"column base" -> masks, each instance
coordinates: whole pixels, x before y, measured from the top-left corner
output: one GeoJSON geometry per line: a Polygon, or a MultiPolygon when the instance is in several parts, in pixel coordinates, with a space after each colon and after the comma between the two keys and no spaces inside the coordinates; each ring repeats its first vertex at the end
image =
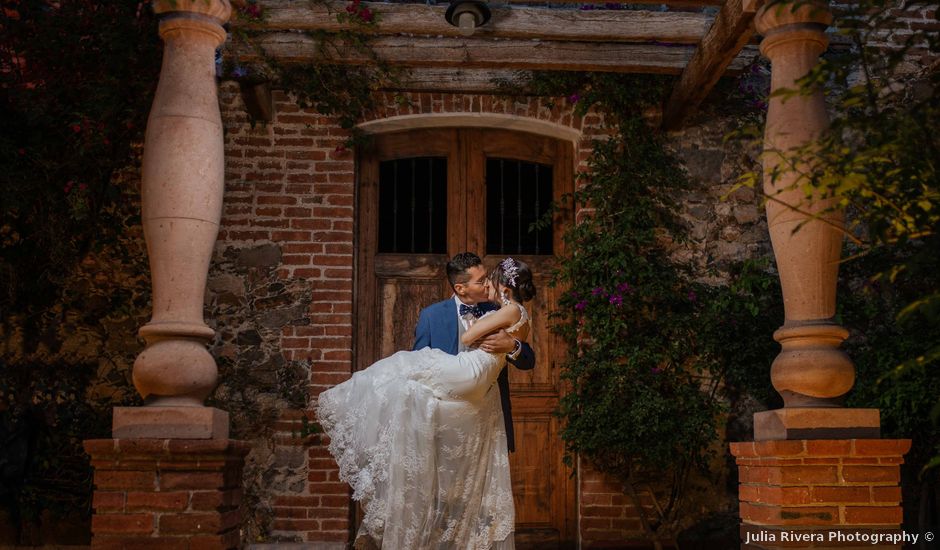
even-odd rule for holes
{"type": "Polygon", "coordinates": [[[754,441],[816,439],[880,439],[880,411],[876,409],[802,407],[800,408],[785,408],[754,413],[754,441]]]}
{"type": "Polygon", "coordinates": [[[910,450],[911,440],[859,439],[832,439],[828,440],[789,440],[730,443],[730,449],[739,467],[739,502],[742,548],[769,550],[788,548],[899,548],[912,541],[899,529],[902,521],[900,470],[904,454],[910,450]]]}
{"type": "Polygon", "coordinates": [[[239,527],[241,523],[242,477],[245,456],[251,448],[247,442],[228,440],[109,439],[84,441],[84,447],[95,470],[91,546],[93,550],[116,549],[152,549],[168,550],[197,548],[234,549],[241,546],[239,527]]]}
{"type": "Polygon", "coordinates": [[[116,439],[200,439],[227,440],[229,435],[229,414],[225,411],[210,407],[187,407],[146,406],[142,407],[114,407],[112,424],[112,436],[116,439]]]}

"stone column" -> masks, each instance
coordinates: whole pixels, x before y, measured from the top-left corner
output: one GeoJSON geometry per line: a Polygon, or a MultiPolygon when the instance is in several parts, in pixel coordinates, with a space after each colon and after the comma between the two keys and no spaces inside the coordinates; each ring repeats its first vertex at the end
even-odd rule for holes
{"type": "Polygon", "coordinates": [[[223,187],[223,143],[214,67],[215,50],[226,38],[222,25],[232,13],[229,0],[154,0],[154,9],[161,17],[159,32],[165,43],[163,66],[146,133],[143,166],[143,223],[153,279],[153,313],[151,321],[139,330],[148,344],[134,364],[133,381],[146,402],[144,407],[114,408],[112,439],[84,441],[95,472],[91,547],[95,549],[129,548],[144,549],[240,548],[241,475],[249,444],[228,439],[228,413],[202,405],[217,383],[217,366],[205,346],[214,333],[203,321],[203,303],[208,269],[221,218],[223,187]]]}
{"type": "MultiPolygon", "coordinates": [[[[845,394],[853,387],[855,374],[853,362],[839,347],[848,335],[846,330],[834,322],[836,285],[843,235],[842,211],[830,209],[834,202],[817,194],[808,196],[801,186],[805,174],[813,165],[812,150],[793,151],[812,142],[827,130],[828,120],[822,91],[813,94],[771,98],[765,127],[764,182],[769,230],[780,276],[785,308],[785,323],[773,336],[783,347],[771,368],[771,381],[784,400],[784,409],[755,414],[755,438],[759,440],[832,437],[878,437],[878,410],[840,409],[845,394]]],[[[771,91],[799,88],[798,81],[814,67],[828,43],[824,31],[833,19],[825,3],[785,0],[764,5],[754,18],[758,32],[763,35],[761,51],[772,63],[771,91]]]]}
{"type": "Polygon", "coordinates": [[[231,14],[230,0],[154,0],[154,11],[161,15],[159,32],[165,43],[161,73],[146,131],[142,175],[142,217],[153,281],[153,312],[151,321],[138,331],[148,344],[133,366],[133,382],[147,405],[142,408],[115,408],[113,432],[114,438],[228,438],[228,414],[202,405],[217,383],[217,366],[205,346],[215,333],[203,321],[203,304],[208,268],[221,219],[224,171],[223,136],[215,76],[215,50],[227,37],[222,26],[231,14]]]}

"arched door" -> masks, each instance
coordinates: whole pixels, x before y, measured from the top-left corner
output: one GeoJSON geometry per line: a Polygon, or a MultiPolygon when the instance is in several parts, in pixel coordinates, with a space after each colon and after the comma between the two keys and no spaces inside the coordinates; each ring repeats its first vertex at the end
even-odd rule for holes
{"type": "Polygon", "coordinates": [[[557,419],[553,415],[563,388],[558,369],[564,354],[560,340],[549,330],[548,313],[556,302],[556,291],[547,285],[555,256],[563,247],[561,236],[572,215],[558,211],[548,226],[530,232],[531,224],[543,216],[551,203],[573,189],[572,143],[526,133],[484,129],[433,129],[388,134],[377,137],[371,149],[359,158],[356,343],[356,365],[360,370],[381,357],[412,346],[418,314],[423,307],[452,295],[443,270],[448,258],[464,250],[479,253],[488,269],[508,254],[529,263],[536,277],[538,296],[528,306],[533,315],[531,342],[537,357],[536,369],[526,372],[509,368],[517,451],[510,456],[516,510],[517,544],[520,548],[572,547],[575,537],[575,485],[562,462],[563,448],[557,419]]]}

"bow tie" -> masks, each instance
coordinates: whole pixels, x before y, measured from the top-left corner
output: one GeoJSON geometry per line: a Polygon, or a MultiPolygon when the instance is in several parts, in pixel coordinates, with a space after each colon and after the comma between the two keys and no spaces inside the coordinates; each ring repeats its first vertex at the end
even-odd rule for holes
{"type": "Polygon", "coordinates": [[[459,309],[459,314],[464,317],[467,313],[472,314],[476,318],[477,318],[483,315],[484,311],[479,305],[469,306],[464,304],[460,304],[459,309]]]}

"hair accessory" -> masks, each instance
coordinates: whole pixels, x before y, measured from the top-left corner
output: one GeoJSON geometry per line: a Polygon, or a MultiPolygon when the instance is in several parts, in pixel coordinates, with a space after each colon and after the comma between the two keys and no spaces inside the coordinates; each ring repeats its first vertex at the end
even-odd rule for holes
{"type": "Polygon", "coordinates": [[[500,266],[507,282],[507,286],[514,289],[516,286],[516,281],[518,274],[518,268],[513,258],[508,257],[501,261],[500,266]]]}

